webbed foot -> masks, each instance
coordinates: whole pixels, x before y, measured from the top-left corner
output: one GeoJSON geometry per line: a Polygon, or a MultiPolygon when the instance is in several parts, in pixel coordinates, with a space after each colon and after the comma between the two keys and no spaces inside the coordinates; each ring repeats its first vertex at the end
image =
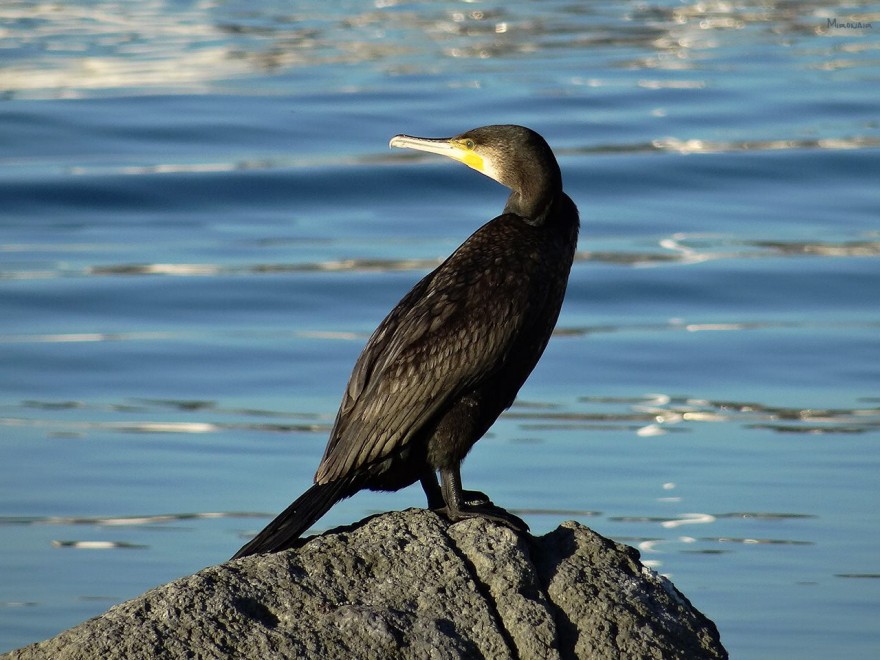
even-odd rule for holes
{"type": "MultiPolygon", "coordinates": [[[[458,521],[476,517],[482,517],[508,527],[517,532],[528,532],[529,527],[522,519],[495,505],[484,493],[477,491],[466,491],[461,488],[460,469],[457,465],[453,468],[440,469],[440,475],[441,479],[440,492],[444,505],[431,508],[444,515],[452,521],[458,521]]],[[[436,491],[432,489],[432,494],[436,503],[436,491]]],[[[429,504],[433,498],[429,496],[429,504]]]]}
{"type": "Polygon", "coordinates": [[[519,533],[525,533],[529,531],[528,525],[517,516],[494,504],[472,505],[463,503],[453,510],[448,506],[436,510],[454,522],[479,517],[501,524],[519,533]]]}

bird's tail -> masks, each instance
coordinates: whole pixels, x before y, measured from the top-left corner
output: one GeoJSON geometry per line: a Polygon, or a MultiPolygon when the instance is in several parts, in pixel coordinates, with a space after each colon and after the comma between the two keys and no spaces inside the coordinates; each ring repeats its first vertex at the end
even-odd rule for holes
{"type": "Polygon", "coordinates": [[[235,559],[249,555],[278,552],[293,547],[294,541],[337,502],[351,494],[350,484],[348,479],[340,479],[326,484],[315,484],[291,504],[257,535],[240,549],[231,559],[235,559]]]}

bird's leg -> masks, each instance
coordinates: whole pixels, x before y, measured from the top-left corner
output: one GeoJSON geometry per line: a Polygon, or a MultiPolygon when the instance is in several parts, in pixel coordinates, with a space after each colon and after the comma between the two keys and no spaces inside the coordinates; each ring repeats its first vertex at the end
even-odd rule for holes
{"type": "Polygon", "coordinates": [[[457,521],[475,517],[483,517],[498,523],[505,525],[518,532],[527,532],[529,528],[525,522],[516,516],[493,504],[480,492],[481,498],[477,501],[467,501],[466,493],[473,495],[474,492],[463,491],[461,486],[460,468],[457,464],[454,468],[440,468],[441,486],[442,495],[445,502],[445,507],[442,511],[451,521],[457,521]]]}
{"type": "MultiPolygon", "coordinates": [[[[444,509],[446,505],[440,484],[437,478],[437,474],[432,470],[424,474],[420,480],[428,501],[428,508],[432,510],[444,509]]],[[[479,491],[461,490],[462,498],[465,505],[479,505],[492,504],[491,500],[483,493],[479,491]]]]}
{"type": "Polygon", "coordinates": [[[423,474],[420,481],[426,495],[429,509],[434,510],[443,509],[445,505],[441,488],[436,473],[432,470],[423,474]]]}

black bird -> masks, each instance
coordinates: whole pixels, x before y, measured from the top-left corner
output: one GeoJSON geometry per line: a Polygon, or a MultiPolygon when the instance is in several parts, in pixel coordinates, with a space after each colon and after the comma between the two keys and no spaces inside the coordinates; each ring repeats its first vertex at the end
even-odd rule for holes
{"type": "Polygon", "coordinates": [[[296,539],[338,501],[364,489],[393,491],[421,481],[430,507],[454,521],[481,515],[523,532],[529,528],[521,519],[496,506],[483,493],[461,490],[460,464],[474,444],[509,406],[544,351],[559,315],[577,242],[579,222],[577,207],[563,191],[561,172],[552,151],[543,138],[528,128],[508,124],[478,128],[451,138],[433,139],[397,135],[389,145],[436,153],[461,161],[512,190],[502,214],[480,228],[437,268],[421,280],[377,327],[354,366],[313,485],[233,557],[293,548],[296,539]]]}

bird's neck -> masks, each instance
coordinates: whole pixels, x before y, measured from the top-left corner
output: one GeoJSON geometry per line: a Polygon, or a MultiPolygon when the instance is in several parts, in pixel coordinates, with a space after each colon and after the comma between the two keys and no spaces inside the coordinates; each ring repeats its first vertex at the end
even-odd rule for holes
{"type": "Polygon", "coordinates": [[[518,191],[513,191],[509,197],[504,209],[504,213],[510,213],[518,215],[532,225],[543,225],[551,213],[557,198],[561,191],[555,192],[548,191],[538,195],[524,195],[518,191]]]}

